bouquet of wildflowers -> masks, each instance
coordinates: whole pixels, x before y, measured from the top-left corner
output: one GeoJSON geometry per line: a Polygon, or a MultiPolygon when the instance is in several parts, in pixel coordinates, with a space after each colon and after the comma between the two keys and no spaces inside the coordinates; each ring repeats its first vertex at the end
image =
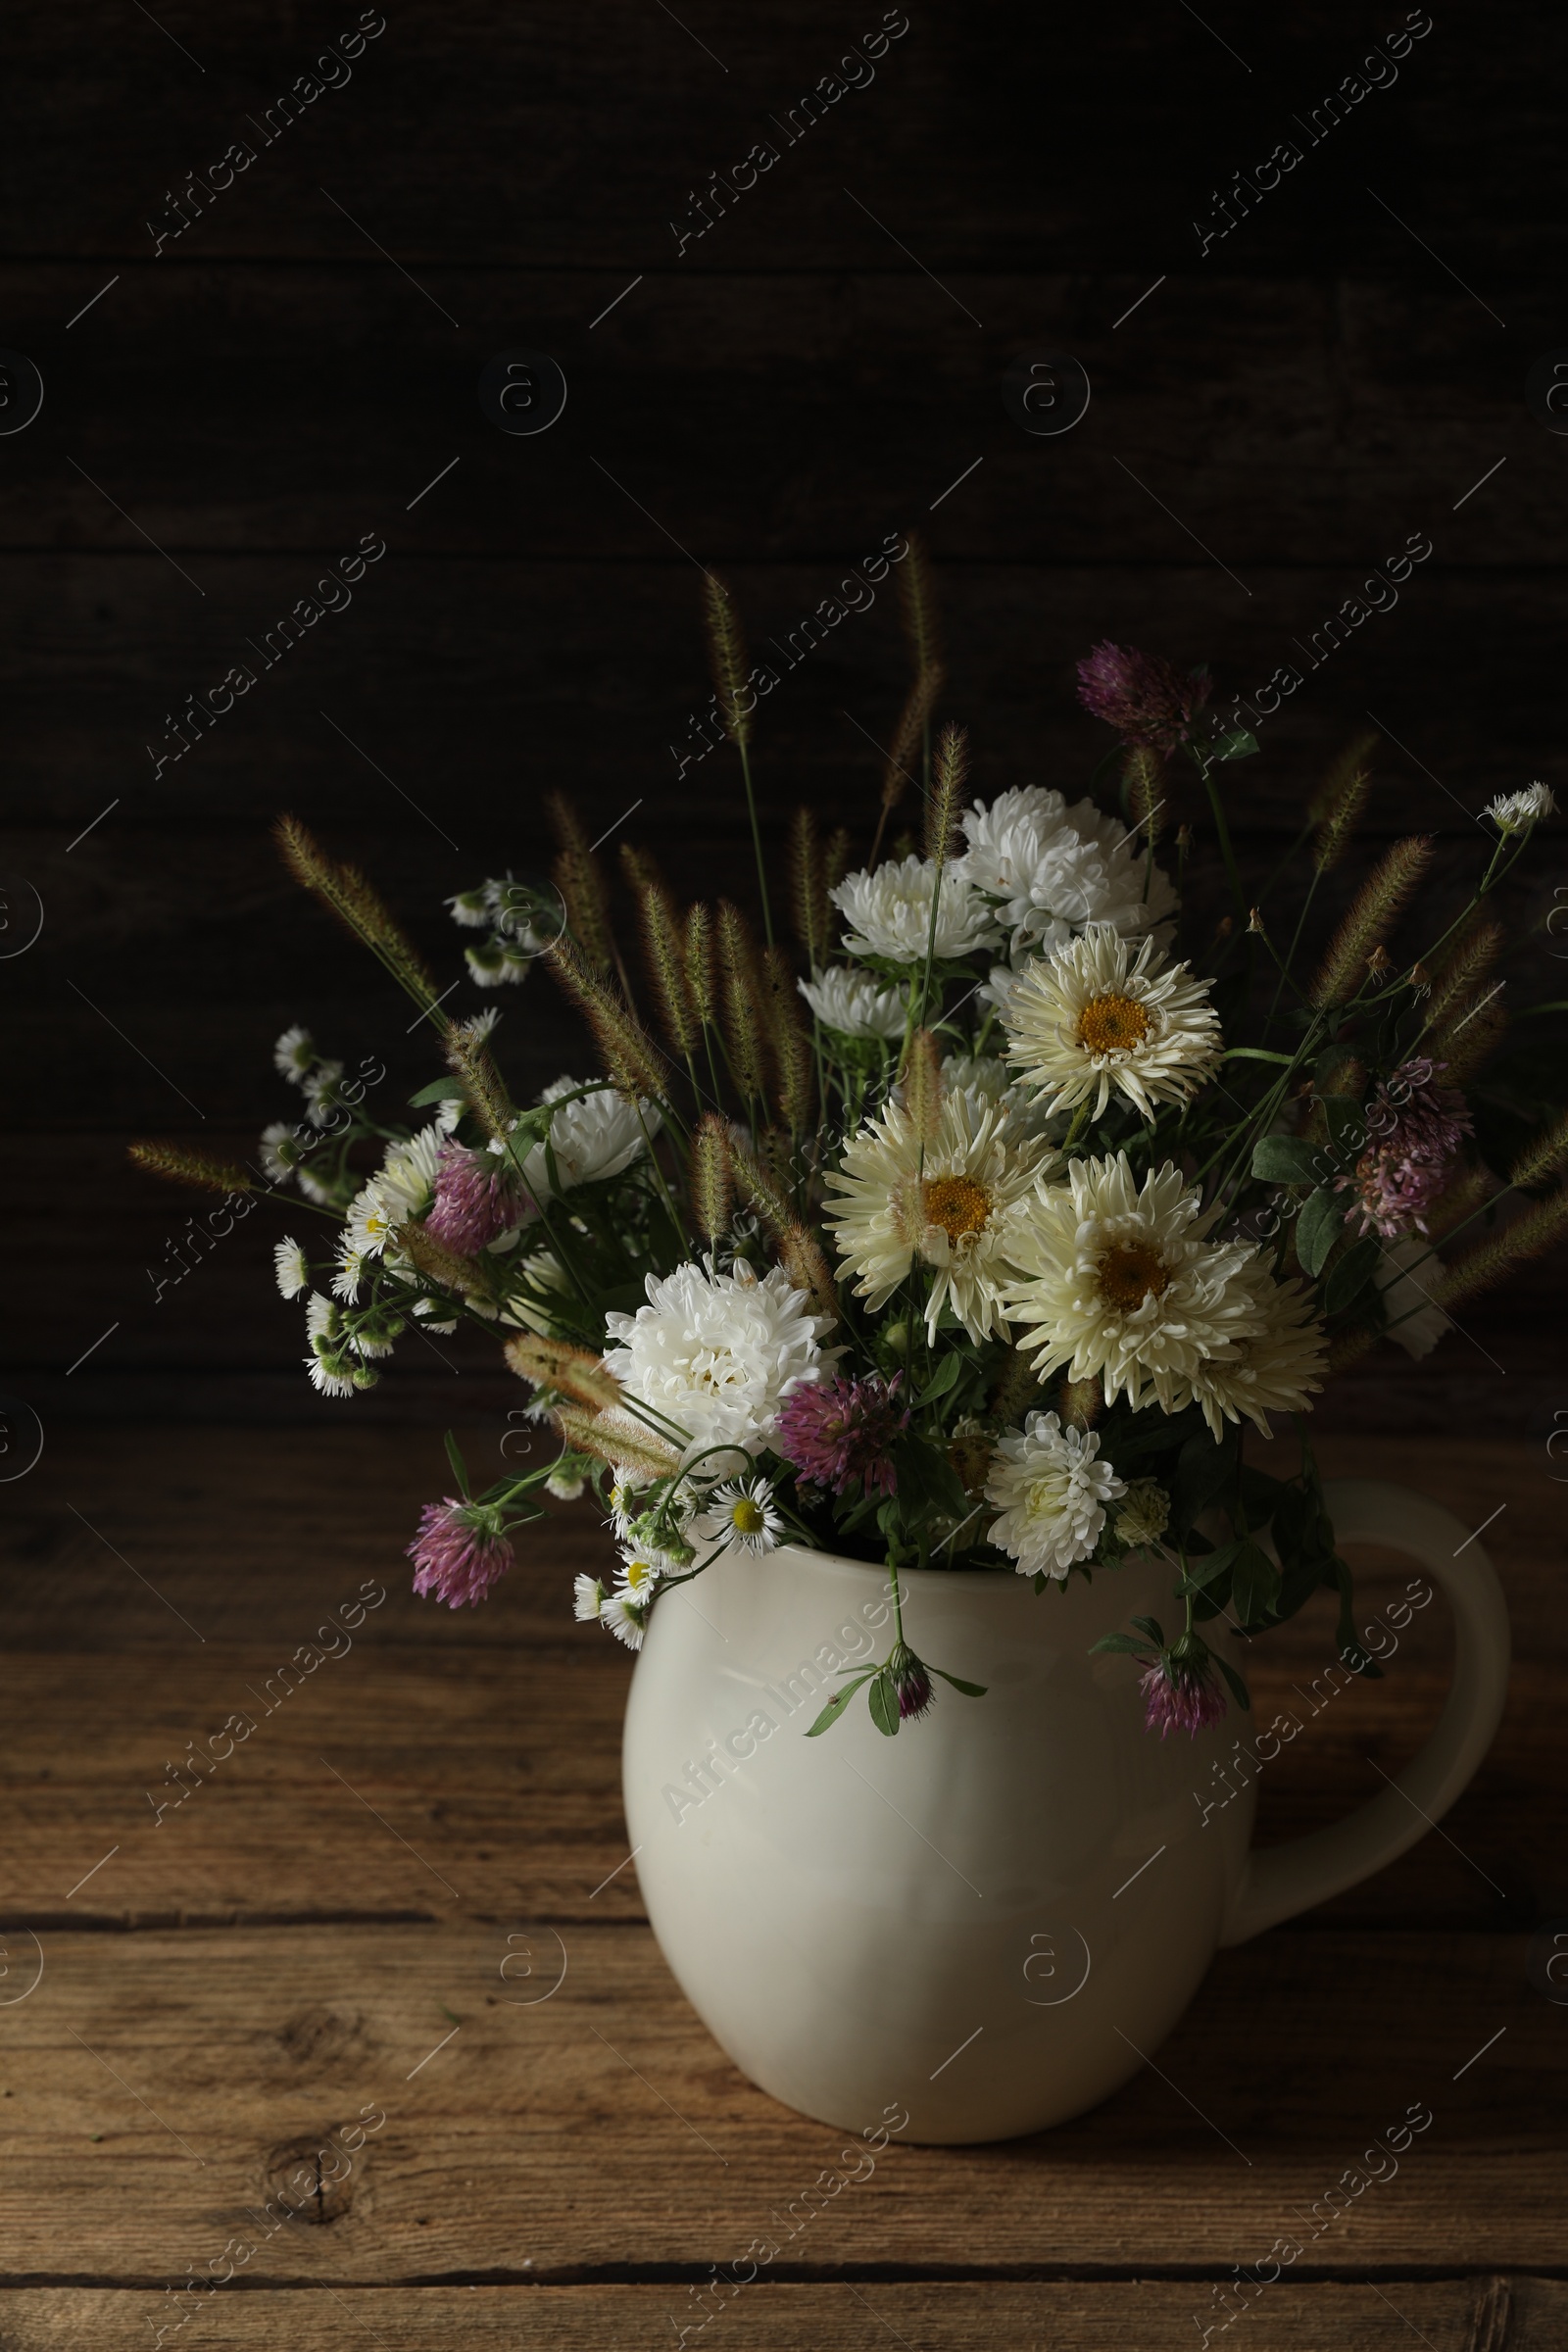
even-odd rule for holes
{"type": "MultiPolygon", "coordinates": [[[[1314,922],[1321,888],[1348,853],[1371,784],[1374,738],[1352,743],[1320,784],[1293,852],[1255,905],[1243,892],[1225,813],[1227,780],[1257,743],[1209,716],[1207,675],[1106,643],[1079,664],[1081,703],[1116,733],[1080,798],[1031,783],[976,792],[964,733],[934,718],[944,682],[922,552],[911,546],[904,591],[915,669],[864,846],[799,811],[782,871],[764,857],[752,777],[753,723],[770,673],[750,666],[728,592],[707,583],[717,706],[737,759],[757,854],[758,906],[680,903],[651,857],[621,850],[635,947],[573,810],[557,796],[554,879],[493,878],[450,901],[475,986],[493,993],[545,967],[585,1018],[594,1061],[520,1103],[507,1085],[494,1006],[460,1016],[368,883],[285,817],[277,830],[291,869],[378,957],[443,1040],[445,1070],[413,1099],[423,1125],[384,1128],[302,1028],[278,1040],[277,1060],[306,1108],[262,1138],[263,1183],[331,1225],[322,1243],[278,1242],[278,1286],[305,1302],[309,1377],[331,1397],[368,1388],[401,1336],[482,1326],[525,1384],[549,1457],[477,1493],[449,1436],[455,1493],[427,1506],[412,1544],[416,1591],[456,1606],[480,1600],[513,1562],[515,1531],[589,1489],[614,1532],[617,1571],[577,1580],[575,1610],[636,1649],[661,1594],[730,1553],[811,1545],[902,1570],[1014,1570],[1039,1592],[1153,1552],[1171,1568],[1170,1624],[1145,1617],[1107,1642],[1142,1658],[1151,1726],[1196,1732],[1247,1693],[1202,1631],[1221,1612],[1249,1636],[1284,1621],[1322,1587],[1339,1593],[1341,1656],[1369,1675],[1303,1419],[1326,1379],[1384,1339],[1424,1354],[1464,1300],[1547,1247],[1568,1222],[1568,1119],[1497,1060],[1506,1036],[1493,901],[1553,803],[1540,783],[1493,801],[1468,904],[1444,922],[1415,919],[1434,842],[1400,839],[1375,858],[1334,922],[1314,922]],[[1234,908],[1200,940],[1183,918],[1182,881],[1193,858],[1218,852],[1234,908]],[[1243,1437],[1280,1414],[1299,1433],[1299,1469],[1283,1480],[1247,1461],[1243,1437]],[[1184,789],[1199,821],[1168,822],[1184,789]]],[[[898,1613],[891,1654],[839,1691],[812,1729],[826,1730],[860,1688],[885,1734],[932,1705],[935,1678],[981,1696],[913,1653],[898,1613]]],[[[255,1191],[255,1174],[143,1144],[141,1162],[182,1180],[255,1191]]]]}

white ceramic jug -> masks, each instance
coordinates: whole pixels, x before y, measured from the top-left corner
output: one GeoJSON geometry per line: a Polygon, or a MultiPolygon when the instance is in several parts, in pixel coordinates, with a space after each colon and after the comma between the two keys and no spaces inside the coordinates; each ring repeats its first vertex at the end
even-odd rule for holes
{"type": "MultiPolygon", "coordinates": [[[[1430,1500],[1377,1481],[1331,1482],[1326,1494],[1340,1542],[1376,1541],[1415,1556],[1449,1599],[1457,1633],[1454,1682],[1434,1735],[1398,1779],[1339,1825],[1279,1848],[1250,1851],[1257,1755],[1268,1755],[1268,1727],[1235,1707],[1197,1740],[1146,1730],[1137,1659],[1089,1649],[1139,1612],[1178,1625],[1171,1567],[1142,1560],[1041,1594],[1010,1573],[918,1572],[903,1578],[906,1639],[925,1660],[988,1689],[975,1700],[937,1683],[937,1706],[888,1740],[871,1723],[862,1693],[824,1736],[804,1736],[848,1667],[883,1657],[891,1643],[885,1569],[799,1548],[725,1558],[657,1602],[628,1701],[624,1745],[625,1811],[650,1921],[673,1975],[716,2040],[755,2083],[808,2116],[858,2131],[901,2102],[914,2140],[966,2143],[1024,2134],[1069,2118],[1106,2096],[1154,2052],[1192,1998],[1217,1946],[1238,1942],[1364,1878],[1410,1846],[1463,1790],[1494,1734],[1507,1683],[1508,1618],[1494,1572],[1459,1521],[1430,1500]]],[[[1240,1667],[1240,1645],[1217,1619],[1203,1631],[1240,1667]]]]}

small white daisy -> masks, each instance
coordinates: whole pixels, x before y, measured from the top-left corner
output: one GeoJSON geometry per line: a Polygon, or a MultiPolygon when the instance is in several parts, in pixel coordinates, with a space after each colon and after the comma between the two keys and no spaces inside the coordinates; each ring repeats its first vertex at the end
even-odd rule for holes
{"type": "Polygon", "coordinates": [[[289,1181],[297,1172],[292,1154],[285,1154],[284,1147],[292,1142],[292,1127],[285,1121],[273,1121],[265,1128],[260,1138],[259,1154],[264,1171],[273,1185],[280,1185],[289,1181]]]}
{"type": "Polygon", "coordinates": [[[988,1542],[1015,1558],[1018,1574],[1064,1578],[1072,1564],[1093,1554],[1105,1521],[1104,1505],[1127,1491],[1110,1462],[1097,1460],[1099,1435],[1062,1427],[1056,1412],[1031,1412],[1022,1430],[1005,1431],[998,1442],[984,1495],[1001,1513],[988,1529],[988,1542]]]}
{"type": "Polygon", "coordinates": [[[319,1356],[314,1354],[303,1360],[314,1384],[322,1395],[335,1397],[345,1397],[355,1394],[355,1384],[352,1379],[334,1370],[330,1370],[319,1356]]]}
{"type": "Polygon", "coordinates": [[[1113,1091],[1125,1097],[1145,1119],[1152,1119],[1159,1102],[1183,1102],[1216,1065],[1223,1048],[1218,1019],[1208,1000],[1209,982],[1195,977],[1185,963],[1167,967],[1150,938],[1136,950],[1111,927],[1098,924],[1050,957],[1036,958],[1019,977],[1003,1013],[1011,1063],[1060,1110],[1092,1101],[1094,1117],[1102,1116],[1113,1091]]]}
{"type": "Polygon", "coordinates": [[[274,1244],[273,1254],[278,1289],[284,1298],[292,1298],[308,1286],[311,1278],[308,1263],[302,1247],[289,1236],[274,1244]]]}
{"type": "Polygon", "coordinates": [[[325,1126],[335,1115],[339,1107],[331,1093],[344,1073],[341,1060],[319,1060],[300,1082],[308,1102],[308,1115],[312,1123],[318,1126],[325,1126]]]}
{"type": "Polygon", "coordinates": [[[606,1595],[602,1582],[584,1573],[574,1579],[573,1616],[579,1621],[598,1621],[606,1595]]]}
{"type": "Polygon", "coordinates": [[[301,1085],[318,1057],[312,1034],[303,1025],[295,1024],[283,1032],[276,1041],[273,1049],[274,1064],[281,1075],[293,1083],[301,1085]]]}
{"type": "Polygon", "coordinates": [[[482,886],[476,889],[461,892],[447,898],[446,903],[456,923],[468,928],[489,928],[493,918],[491,906],[487,890],[482,886]]]}
{"type": "Polygon", "coordinates": [[[691,1539],[701,1545],[737,1545],[756,1554],[774,1549],[784,1536],[784,1521],[776,1505],[771,1482],[761,1473],[725,1482],[711,1490],[690,1530],[691,1539]]]}
{"type": "Polygon", "coordinates": [[[882,986],[872,975],[844,964],[813,971],[811,980],[798,979],[798,990],[819,1021],[830,1030],[849,1038],[893,1040],[902,1037],[907,1020],[907,998],[899,990],[882,986]]]}
{"type": "Polygon", "coordinates": [[[332,1290],[339,1299],[349,1303],[357,1302],[365,1269],[365,1253],[353,1245],[351,1236],[346,1231],[339,1236],[337,1245],[338,1268],[332,1279],[332,1290]]]}
{"type": "Polygon", "coordinates": [[[585,1490],[586,1480],[581,1471],[568,1472],[558,1469],[552,1472],[546,1481],[547,1492],[555,1498],[564,1501],[573,1501],[579,1498],[585,1490]]]}
{"type": "Polygon", "coordinates": [[[1505,837],[1512,836],[1553,813],[1555,809],[1554,795],[1544,782],[1537,780],[1525,789],[1510,795],[1497,796],[1487,805],[1484,814],[1492,818],[1505,837]]]}
{"type": "Polygon", "coordinates": [[[628,1648],[639,1651],[643,1642],[652,1597],[638,1598],[630,1590],[618,1590],[603,1597],[598,1621],[628,1648]]]}
{"type": "MultiPolygon", "coordinates": [[[[845,919],[847,949],[856,956],[872,956],[906,964],[923,963],[931,947],[933,899],[938,896],[938,866],[913,855],[847,875],[829,894],[845,919]]],[[[993,912],[953,862],[941,867],[933,952],[939,959],[959,959],[998,937],[993,912]]]]}

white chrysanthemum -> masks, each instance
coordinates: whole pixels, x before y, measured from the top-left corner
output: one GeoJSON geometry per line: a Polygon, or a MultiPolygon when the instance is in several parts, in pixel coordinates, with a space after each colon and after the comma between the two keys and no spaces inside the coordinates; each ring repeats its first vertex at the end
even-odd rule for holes
{"type": "Polygon", "coordinates": [[[1055,1412],[1030,1412],[1023,1429],[1007,1431],[999,1439],[985,1490],[985,1499],[1000,1510],[987,1532],[987,1541],[1015,1559],[1019,1574],[1064,1578],[1073,1563],[1092,1555],[1105,1521],[1104,1505],[1126,1492],[1111,1463],[1096,1459],[1099,1444],[1097,1433],[1062,1427],[1055,1412]]]}
{"type": "Polygon", "coordinates": [[[826,1174],[829,1200],[824,1213],[844,1270],[854,1272],[856,1292],[877,1312],[906,1276],[917,1258],[935,1271],[925,1312],[932,1336],[947,1304],[974,1341],[1004,1333],[1003,1291],[1010,1270],[1004,1246],[1008,1210],[1030,1192],[1049,1151],[1039,1140],[1011,1146],[1003,1137],[1007,1112],[976,1092],[959,1090],[944,1097],[937,1138],[923,1150],[919,1133],[905,1107],[892,1103],[845,1145],[839,1166],[826,1174]]]}
{"type": "Polygon", "coordinates": [[[1114,1532],[1119,1542],[1130,1548],[1142,1549],[1155,1545],[1169,1525],[1170,1503],[1166,1490],[1152,1479],[1140,1479],[1129,1484],[1114,1518],[1114,1532]]]}
{"type": "Polygon", "coordinates": [[[302,1247],[289,1236],[273,1245],[274,1264],[279,1291],[285,1299],[292,1298],[308,1286],[310,1279],[309,1266],[302,1247]]]}
{"type": "Polygon", "coordinates": [[[388,1148],[381,1170],[365,1185],[347,1210],[347,1243],[363,1258],[382,1255],[398,1226],[423,1213],[434,1198],[438,1154],[449,1125],[440,1118],[415,1136],[388,1148]]]}
{"type": "Polygon", "coordinates": [[[1124,825],[1086,800],[1068,807],[1056,792],[1029,786],[1004,792],[989,806],[979,801],[963,812],[961,822],[967,846],[955,868],[995,906],[997,918],[1006,929],[1014,962],[1033,951],[1054,952],[1091,924],[1106,923],[1123,936],[1140,937],[1167,923],[1178,903],[1170,880],[1157,866],[1151,871],[1124,825]]]}
{"type": "Polygon", "coordinates": [[[1052,956],[1035,959],[1020,976],[1004,1011],[1010,1062],[1048,1096],[1052,1109],[1060,1110],[1093,1100],[1093,1116],[1102,1115],[1113,1091],[1124,1096],[1145,1119],[1152,1119],[1159,1102],[1183,1102],[1217,1065],[1223,1048],[1218,1019],[1208,1000],[1209,982],[1194,977],[1186,963],[1167,967],[1151,939],[1135,950],[1109,926],[1097,925],[1052,956]]]}
{"type": "Polygon", "coordinates": [[[573,1615],[579,1621],[597,1621],[606,1596],[602,1582],[584,1573],[574,1579],[573,1615]]]}
{"type": "Polygon", "coordinates": [[[310,1031],[302,1025],[296,1023],[284,1031],[276,1040],[273,1051],[274,1062],[279,1074],[295,1084],[301,1084],[317,1058],[315,1043],[310,1031]]]}
{"type": "Polygon", "coordinates": [[[1203,1368],[1194,1381],[1194,1393],[1211,1426],[1217,1428],[1215,1409],[1231,1421],[1245,1414],[1267,1440],[1272,1436],[1268,1415],[1271,1410],[1296,1411],[1307,1408],[1308,1395],[1321,1391],[1327,1355],[1326,1337],[1305,1285],[1298,1281],[1278,1282],[1260,1251],[1239,1268],[1236,1285],[1253,1303],[1250,1328],[1234,1330],[1232,1349],[1203,1368]]]}
{"type": "Polygon", "coordinates": [[[1005,1114],[1000,1133],[1004,1142],[1015,1147],[1043,1138],[1058,1144],[1070,1125],[1070,1114],[1056,1112],[1048,1100],[1015,1078],[1004,1059],[996,1056],[947,1055],[942,1062],[943,1084],[950,1091],[961,1090],[1000,1106],[1005,1114]]]}
{"type": "MultiPolygon", "coordinates": [[[[934,861],[912,856],[847,875],[829,894],[845,918],[847,947],[853,955],[879,956],[902,963],[923,963],[931,942],[933,899],[939,871],[934,861]]],[[[954,860],[942,868],[934,952],[939,959],[959,958],[996,940],[997,930],[990,907],[971,888],[954,860]]]]}
{"type": "Polygon", "coordinates": [[[648,1304],[632,1315],[613,1310],[606,1317],[607,1337],[616,1344],[603,1359],[631,1396],[686,1434],[685,1461],[707,1448],[726,1444],[753,1455],[761,1450],[790,1393],[821,1377],[820,1338],[831,1328],[830,1318],[811,1314],[806,1295],[792,1287],[783,1268],[773,1267],[760,1280],[743,1263],[727,1274],[687,1262],[665,1277],[647,1277],[648,1304]]]}
{"type": "Polygon", "coordinates": [[[687,1530],[687,1539],[698,1546],[736,1545],[759,1554],[773,1549],[784,1537],[784,1521],[776,1505],[771,1482],[760,1473],[747,1478],[734,1479],[712,1489],[687,1530]]]}
{"type": "Polygon", "coordinates": [[[1510,836],[1552,814],[1555,809],[1554,796],[1544,782],[1537,780],[1525,789],[1510,795],[1497,796],[1488,804],[1484,813],[1493,819],[1504,836],[1510,836]]]}
{"type": "Polygon", "coordinates": [[[1020,1342],[1042,1379],[1065,1365],[1073,1381],[1099,1379],[1107,1404],[1123,1394],[1134,1410],[1152,1400],[1170,1414],[1198,1400],[1215,1436],[1247,1401],[1223,1396],[1215,1367],[1243,1363],[1240,1341],[1260,1339],[1270,1326],[1250,1270],[1261,1253],[1250,1243],[1211,1244],[1205,1237],[1221,1208],[1204,1211],[1199,1197],[1169,1162],[1137,1185],[1127,1155],[1074,1160],[1063,1185],[1040,1185],[1010,1217],[1006,1246],[1018,1273],[1004,1300],[1009,1318],[1032,1329],[1020,1342]]]}
{"type": "Polygon", "coordinates": [[[900,990],[881,986],[872,975],[845,964],[814,970],[811,981],[798,980],[798,990],[821,1024],[840,1034],[858,1039],[878,1038],[886,1040],[902,1037],[907,1018],[907,1000],[900,990]]]}
{"type": "MultiPolygon", "coordinates": [[[[584,1082],[564,1076],[542,1091],[540,1104],[562,1102],[552,1117],[550,1139],[560,1192],[618,1175],[648,1150],[648,1138],[659,1133],[661,1121],[657,1107],[650,1103],[635,1104],[611,1087],[603,1087],[572,1102],[561,1102],[563,1097],[574,1093],[584,1082]]],[[[553,1197],[544,1145],[532,1148],[523,1161],[524,1182],[536,1200],[553,1197]]]]}
{"type": "Polygon", "coordinates": [[[1417,1359],[1426,1356],[1452,1326],[1450,1320],[1431,1297],[1445,1270],[1443,1262],[1420,1237],[1411,1234],[1382,1245],[1373,1279],[1382,1297],[1388,1319],[1388,1336],[1417,1359]]]}

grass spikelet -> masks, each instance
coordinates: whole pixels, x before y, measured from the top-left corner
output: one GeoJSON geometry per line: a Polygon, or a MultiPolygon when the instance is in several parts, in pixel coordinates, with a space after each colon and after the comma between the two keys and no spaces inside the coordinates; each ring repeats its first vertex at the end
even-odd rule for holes
{"type": "Polygon", "coordinates": [[[522,1332],[508,1341],[503,1352],[513,1371],[535,1386],[547,1388],[596,1410],[619,1406],[624,1396],[620,1383],[595,1352],[570,1343],[522,1332]]]}
{"type": "Polygon", "coordinates": [[[935,1147],[941,1128],[944,1090],[941,1069],[941,1054],[937,1039],[929,1029],[919,1028],[912,1033],[901,1073],[905,1105],[924,1151],[935,1147]]]}
{"type": "Polygon", "coordinates": [[[711,669],[721,721],[728,739],[739,748],[748,747],[752,739],[752,718],[756,697],[749,683],[749,660],[738,612],[728,590],[716,574],[707,572],[704,581],[704,615],[711,669]]]}
{"type": "Polygon", "coordinates": [[[583,1013],[594,1036],[607,1072],[618,1090],[633,1098],[662,1101],[664,1090],[664,1065],[660,1051],[628,1007],[601,976],[590,969],[568,941],[561,940],[545,956],[559,981],[583,1013]]]}
{"type": "Polygon", "coordinates": [[[854,852],[852,835],[847,828],[837,827],[828,837],[824,856],[825,877],[829,891],[836,887],[850,870],[854,852]]]}
{"type": "Polygon", "coordinates": [[[1063,1426],[1086,1432],[1100,1420],[1104,1408],[1103,1384],[1098,1376],[1076,1381],[1064,1376],[1057,1391],[1059,1415],[1063,1426]]]}
{"type": "Polygon", "coordinates": [[[1308,813],[1315,829],[1311,853],[1320,876],[1337,864],[1350,842],[1365,806],[1373,778],[1372,755],[1381,739],[1375,732],[1356,736],[1332,761],[1321,786],[1309,805],[1308,813]]]}
{"type": "Polygon", "coordinates": [[[815,1237],[798,1220],[791,1219],[785,1226],[777,1241],[778,1260],[794,1287],[806,1294],[816,1313],[838,1322],[840,1313],[837,1291],[825,1256],[815,1237]]]}
{"type": "MultiPolygon", "coordinates": [[[[1434,1243],[1469,1219],[1497,1190],[1496,1179],[1487,1167],[1477,1164],[1461,1170],[1427,1213],[1427,1230],[1434,1243]]],[[[1519,1179],[1516,1173],[1511,1182],[1518,1185],[1519,1179]]]]}
{"type": "Polygon", "coordinates": [[[734,1185],[728,1124],[717,1114],[709,1110],[700,1117],[693,1137],[690,1158],[690,1198],[700,1230],[710,1243],[719,1239],[730,1227],[734,1185]]]}
{"type": "Polygon", "coordinates": [[[659,1013],[668,1040],[679,1054],[690,1057],[699,1042],[700,1026],[687,976],[681,928],[670,891],[655,871],[639,882],[636,893],[645,961],[659,1013]]]}
{"type": "Polygon", "coordinates": [[[1440,1275],[1434,1287],[1435,1299],[1445,1307],[1458,1303],[1509,1277],[1517,1267],[1541,1255],[1568,1230],[1568,1187],[1543,1200],[1535,1201],[1499,1233],[1480,1242],[1440,1275]]]}
{"type": "Polygon", "coordinates": [[[794,973],[787,953],[779,947],[764,949],[761,959],[764,1013],[776,1079],[779,1111],[793,1137],[803,1134],[809,1123],[812,1096],[812,1053],[810,1036],[805,1024],[794,973]]]}
{"type": "Polygon", "coordinates": [[[992,1393],[990,1407],[992,1417],[1003,1426],[1018,1421],[1039,1393],[1040,1384],[1032,1366],[1023,1353],[1014,1347],[1008,1348],[992,1393]]]}
{"type": "Polygon", "coordinates": [[[466,1023],[449,1023],[442,1036],[447,1064],[463,1082],[470,1108],[489,1138],[506,1147],[517,1114],[486,1042],[466,1023]]]}
{"type": "Polygon", "coordinates": [[[1355,1325],[1342,1331],[1332,1340],[1325,1367],[1327,1376],[1331,1378],[1350,1368],[1372,1350],[1382,1335],[1365,1325],[1355,1325]]]}
{"type": "Polygon", "coordinates": [[[434,981],[418,954],[362,871],[327,856],[310,830],[287,812],[277,819],[273,833],[284,862],[297,881],[318,899],[362,943],[368,946],[410,996],[426,1011],[437,1002],[434,981]]]}
{"type": "Polygon", "coordinates": [[[127,1155],[133,1164],[171,1183],[223,1195],[254,1192],[259,1188],[255,1176],[241,1165],[218,1160],[207,1153],[174,1144],[148,1140],[133,1143],[127,1147],[127,1155]]]}
{"type": "Polygon", "coordinates": [[[609,971],[614,956],[607,884],[574,806],[564,793],[556,789],[546,796],[546,808],[561,851],[551,871],[564,904],[568,928],[584,960],[596,971],[609,971]]]}
{"type": "Polygon", "coordinates": [[[791,823],[789,854],[791,904],[796,936],[813,969],[826,962],[833,911],[828,897],[824,854],[814,814],[805,808],[796,808],[791,823]]]}
{"type": "Polygon", "coordinates": [[[698,1021],[707,1027],[714,1026],[717,1014],[717,972],[712,911],[703,903],[696,903],[687,911],[684,945],[684,968],[698,1021]]]}
{"type": "Polygon", "coordinates": [[[968,760],[965,730],[951,723],[943,728],[936,746],[931,793],[925,810],[924,855],[941,866],[954,855],[959,814],[965,796],[968,760]]]}
{"type": "Polygon", "coordinates": [[[907,551],[898,572],[898,598],[902,624],[917,673],[931,672],[941,666],[943,660],[939,618],[930,558],[923,538],[916,531],[906,534],[907,551]]]}
{"type": "Polygon", "coordinates": [[[649,1483],[671,1476],[679,1467],[679,1455],[656,1434],[621,1409],[591,1413],[576,1405],[562,1405],[551,1416],[563,1440],[574,1451],[599,1459],[649,1483]]]}
{"type": "Polygon", "coordinates": [[[1310,1002],[1320,1009],[1342,1003],[1354,993],[1367,958],[1393,927],[1431,861],[1435,846],[1433,836],[1412,836],[1393,843],[1361,888],[1335,932],[1310,992],[1310,1002]]]}
{"type": "Polygon", "coordinates": [[[1432,977],[1422,1037],[1452,1025],[1479,1003],[1505,940],[1502,925],[1482,919],[1471,924],[1457,938],[1432,977]]]}
{"type": "Polygon", "coordinates": [[[731,902],[721,901],[717,910],[718,947],[722,985],[723,1034],[737,1087],[749,1103],[762,1103],[767,1094],[767,1066],[764,1040],[759,1014],[760,985],[755,947],[743,914],[731,902]]]}
{"type": "Polygon", "coordinates": [[[1165,797],[1164,763],[1160,755],[1149,746],[1137,745],[1128,751],[1123,769],[1128,818],[1135,831],[1142,833],[1148,850],[1152,853],[1161,834],[1165,797]]]}
{"type": "Polygon", "coordinates": [[[417,1221],[410,1220],[395,1230],[394,1240],[398,1249],[430,1280],[461,1296],[489,1299],[492,1294],[479,1261],[450,1250],[417,1221]]]}
{"type": "Polygon", "coordinates": [[[730,1132],[730,1158],[738,1191],[777,1242],[795,1220],[792,1207],[774,1178],[738,1133],[733,1128],[730,1132]]]}
{"type": "Polygon", "coordinates": [[[916,775],[926,730],[937,699],[947,678],[944,667],[940,663],[918,670],[903,708],[885,759],[881,787],[879,816],[869,863],[875,864],[888,818],[916,775]]]}
{"type": "Polygon", "coordinates": [[[1534,1139],[1517,1157],[1509,1174],[1509,1185],[1521,1189],[1529,1189],[1568,1170],[1568,1110],[1564,1110],[1534,1139]]]}

